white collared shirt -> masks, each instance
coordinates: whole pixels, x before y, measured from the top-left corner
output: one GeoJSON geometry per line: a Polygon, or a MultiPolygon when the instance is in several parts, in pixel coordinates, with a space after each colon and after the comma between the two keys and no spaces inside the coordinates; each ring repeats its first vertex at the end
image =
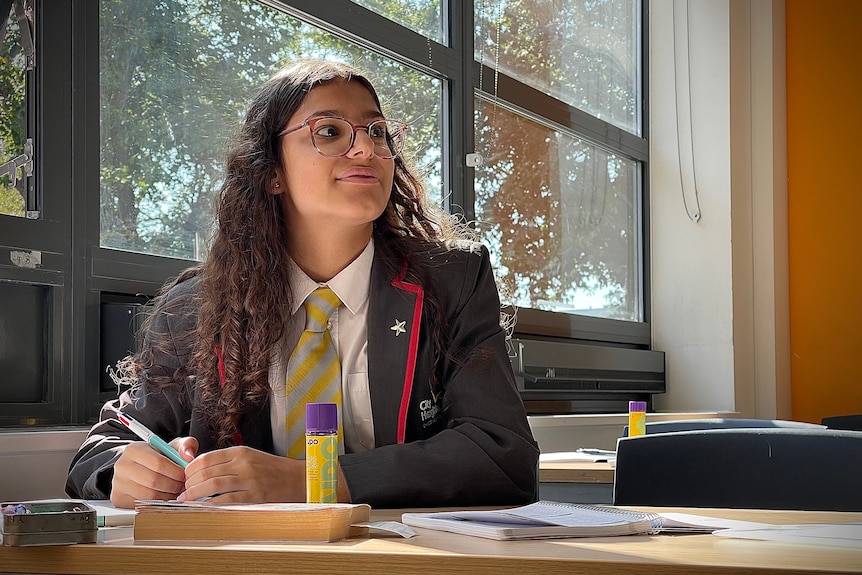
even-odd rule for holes
{"type": "Polygon", "coordinates": [[[288,359],[304,328],[306,316],[303,303],[308,295],[320,286],[326,285],[339,297],[343,305],[332,315],[330,332],[338,354],[342,372],[342,419],[344,434],[344,448],[347,453],[364,451],[374,447],[374,434],[370,394],[368,387],[367,348],[367,326],[371,268],[374,251],[372,239],[361,254],[343,270],[325,284],[318,283],[313,280],[291,261],[290,280],[294,307],[287,325],[282,350],[274,359],[269,375],[272,397],[270,413],[275,454],[283,454],[287,452],[285,422],[285,387],[288,359]]]}

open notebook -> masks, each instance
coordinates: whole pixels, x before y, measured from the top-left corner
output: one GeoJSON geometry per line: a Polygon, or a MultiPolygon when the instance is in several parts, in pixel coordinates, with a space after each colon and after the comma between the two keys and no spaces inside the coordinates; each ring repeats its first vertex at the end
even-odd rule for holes
{"type": "Polygon", "coordinates": [[[598,537],[667,532],[693,532],[708,533],[725,528],[753,528],[762,524],[678,513],[660,514],[643,512],[607,506],[587,505],[547,501],[540,501],[529,505],[508,509],[484,511],[463,511],[402,514],[402,522],[411,526],[500,540],[583,537],[598,537]]]}

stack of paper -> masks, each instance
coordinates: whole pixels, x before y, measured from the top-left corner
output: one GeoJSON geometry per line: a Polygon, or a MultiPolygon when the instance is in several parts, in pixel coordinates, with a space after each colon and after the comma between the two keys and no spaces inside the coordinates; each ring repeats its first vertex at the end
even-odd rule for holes
{"type": "Polygon", "coordinates": [[[129,526],[133,525],[136,512],[132,509],[117,508],[108,500],[86,500],[85,502],[96,510],[97,514],[98,527],[121,526],[129,526]]]}
{"type": "Polygon", "coordinates": [[[716,531],[714,535],[726,537],[775,541],[787,543],[845,547],[862,548],[862,523],[849,522],[849,523],[813,524],[779,525],[764,525],[759,528],[739,528],[716,531]]]}

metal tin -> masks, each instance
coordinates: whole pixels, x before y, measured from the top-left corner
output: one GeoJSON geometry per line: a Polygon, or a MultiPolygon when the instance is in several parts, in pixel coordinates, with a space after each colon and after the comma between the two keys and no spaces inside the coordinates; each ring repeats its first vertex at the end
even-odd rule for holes
{"type": "Polygon", "coordinates": [[[2,507],[24,505],[29,512],[24,514],[3,514],[0,529],[3,546],[20,546],[61,545],[96,542],[98,530],[96,510],[84,502],[58,501],[30,501],[2,503],[2,507]]]}

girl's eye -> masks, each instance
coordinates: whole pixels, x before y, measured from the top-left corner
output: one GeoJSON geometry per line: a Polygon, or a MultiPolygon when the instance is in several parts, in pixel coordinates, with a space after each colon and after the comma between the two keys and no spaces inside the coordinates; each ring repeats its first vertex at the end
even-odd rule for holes
{"type": "Polygon", "coordinates": [[[370,137],[374,139],[385,139],[387,134],[385,125],[376,124],[369,127],[368,132],[370,137]]]}
{"type": "Polygon", "coordinates": [[[320,123],[315,126],[314,136],[318,137],[327,138],[338,138],[343,132],[343,128],[337,124],[330,123],[324,124],[320,123]]]}

